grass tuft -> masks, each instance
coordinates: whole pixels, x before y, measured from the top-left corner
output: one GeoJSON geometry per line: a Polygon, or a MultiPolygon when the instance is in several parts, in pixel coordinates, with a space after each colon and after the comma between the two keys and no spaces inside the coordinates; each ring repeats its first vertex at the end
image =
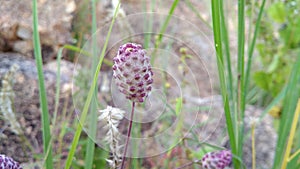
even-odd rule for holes
{"type": "MultiPolygon", "coordinates": [[[[228,96],[225,78],[224,61],[222,49],[222,45],[221,28],[222,26],[220,20],[220,12],[222,12],[220,9],[221,5],[221,1],[219,0],[213,0],[211,1],[212,13],[213,28],[214,36],[214,45],[215,45],[217,61],[219,78],[221,87],[221,90],[224,108],[226,121],[228,135],[229,135],[230,144],[233,155],[237,155],[237,146],[235,137],[236,133],[234,133],[234,128],[232,120],[230,107],[229,104],[228,96]]],[[[240,164],[240,162],[235,158],[233,158],[233,164],[235,168],[239,168],[240,164]]]]}

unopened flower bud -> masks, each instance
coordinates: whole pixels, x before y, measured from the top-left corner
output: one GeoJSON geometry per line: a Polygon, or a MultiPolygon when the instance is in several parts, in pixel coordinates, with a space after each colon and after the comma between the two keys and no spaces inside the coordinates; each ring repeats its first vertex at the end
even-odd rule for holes
{"type": "Polygon", "coordinates": [[[126,97],[128,99],[135,102],[144,102],[145,98],[147,97],[149,93],[152,89],[151,85],[153,82],[152,78],[153,74],[150,63],[150,58],[146,54],[145,50],[143,49],[141,45],[133,43],[127,43],[119,47],[117,56],[113,58],[114,64],[112,68],[113,70],[113,76],[115,79],[117,87],[118,85],[118,90],[123,93],[126,97]]]}

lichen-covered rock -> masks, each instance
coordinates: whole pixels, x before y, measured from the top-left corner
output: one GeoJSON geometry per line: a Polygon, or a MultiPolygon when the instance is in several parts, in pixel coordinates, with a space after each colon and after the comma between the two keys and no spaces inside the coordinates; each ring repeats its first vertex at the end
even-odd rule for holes
{"type": "MultiPolygon", "coordinates": [[[[33,48],[32,41],[32,0],[10,0],[8,1],[1,1],[0,10],[0,51],[13,51],[21,53],[27,55],[27,57],[32,57],[31,53],[33,48]]],[[[38,2],[39,28],[40,38],[44,55],[44,61],[53,57],[57,50],[59,46],[73,41],[71,35],[71,24],[73,17],[72,13],[76,7],[74,0],[61,1],[43,0],[39,0],[38,2]]]]}

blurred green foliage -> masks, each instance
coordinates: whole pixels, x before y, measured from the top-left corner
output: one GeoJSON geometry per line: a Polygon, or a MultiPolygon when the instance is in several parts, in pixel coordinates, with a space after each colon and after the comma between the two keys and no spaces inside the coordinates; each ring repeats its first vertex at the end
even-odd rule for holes
{"type": "MultiPolygon", "coordinates": [[[[84,137],[82,137],[79,142],[78,144],[79,150],[76,154],[75,156],[76,160],[73,160],[72,167],[74,169],[84,169],[85,163],[84,158],[86,153],[88,140],[90,138],[84,137]]],[[[93,168],[91,169],[101,169],[108,168],[106,160],[109,154],[108,153],[108,152],[99,147],[96,146],[93,159],[93,168]]]]}
{"type": "MultiPolygon", "coordinates": [[[[265,14],[262,19],[259,32],[258,41],[256,47],[259,55],[258,59],[261,64],[261,69],[255,72],[253,76],[254,81],[257,86],[265,91],[267,96],[272,98],[276,97],[286,83],[290,73],[292,66],[296,59],[296,57],[300,50],[300,23],[299,10],[300,4],[299,0],[284,1],[278,0],[274,0],[268,4],[265,14]]],[[[258,11],[259,6],[255,1],[253,12],[258,11]]]]}

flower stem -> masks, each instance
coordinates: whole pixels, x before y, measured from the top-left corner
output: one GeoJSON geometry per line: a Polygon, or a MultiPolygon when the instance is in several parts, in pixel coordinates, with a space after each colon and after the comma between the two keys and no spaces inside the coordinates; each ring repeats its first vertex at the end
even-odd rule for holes
{"type": "Polygon", "coordinates": [[[126,154],[127,150],[130,137],[131,133],[133,118],[134,114],[135,102],[132,102],[132,109],[130,119],[129,127],[128,129],[126,142],[124,151],[122,160],[121,169],[124,169],[125,161],[126,154]]]}
{"type": "Polygon", "coordinates": [[[252,169],[256,169],[256,155],[255,140],[255,125],[257,124],[253,123],[251,126],[251,130],[252,144],[252,169]]]}

